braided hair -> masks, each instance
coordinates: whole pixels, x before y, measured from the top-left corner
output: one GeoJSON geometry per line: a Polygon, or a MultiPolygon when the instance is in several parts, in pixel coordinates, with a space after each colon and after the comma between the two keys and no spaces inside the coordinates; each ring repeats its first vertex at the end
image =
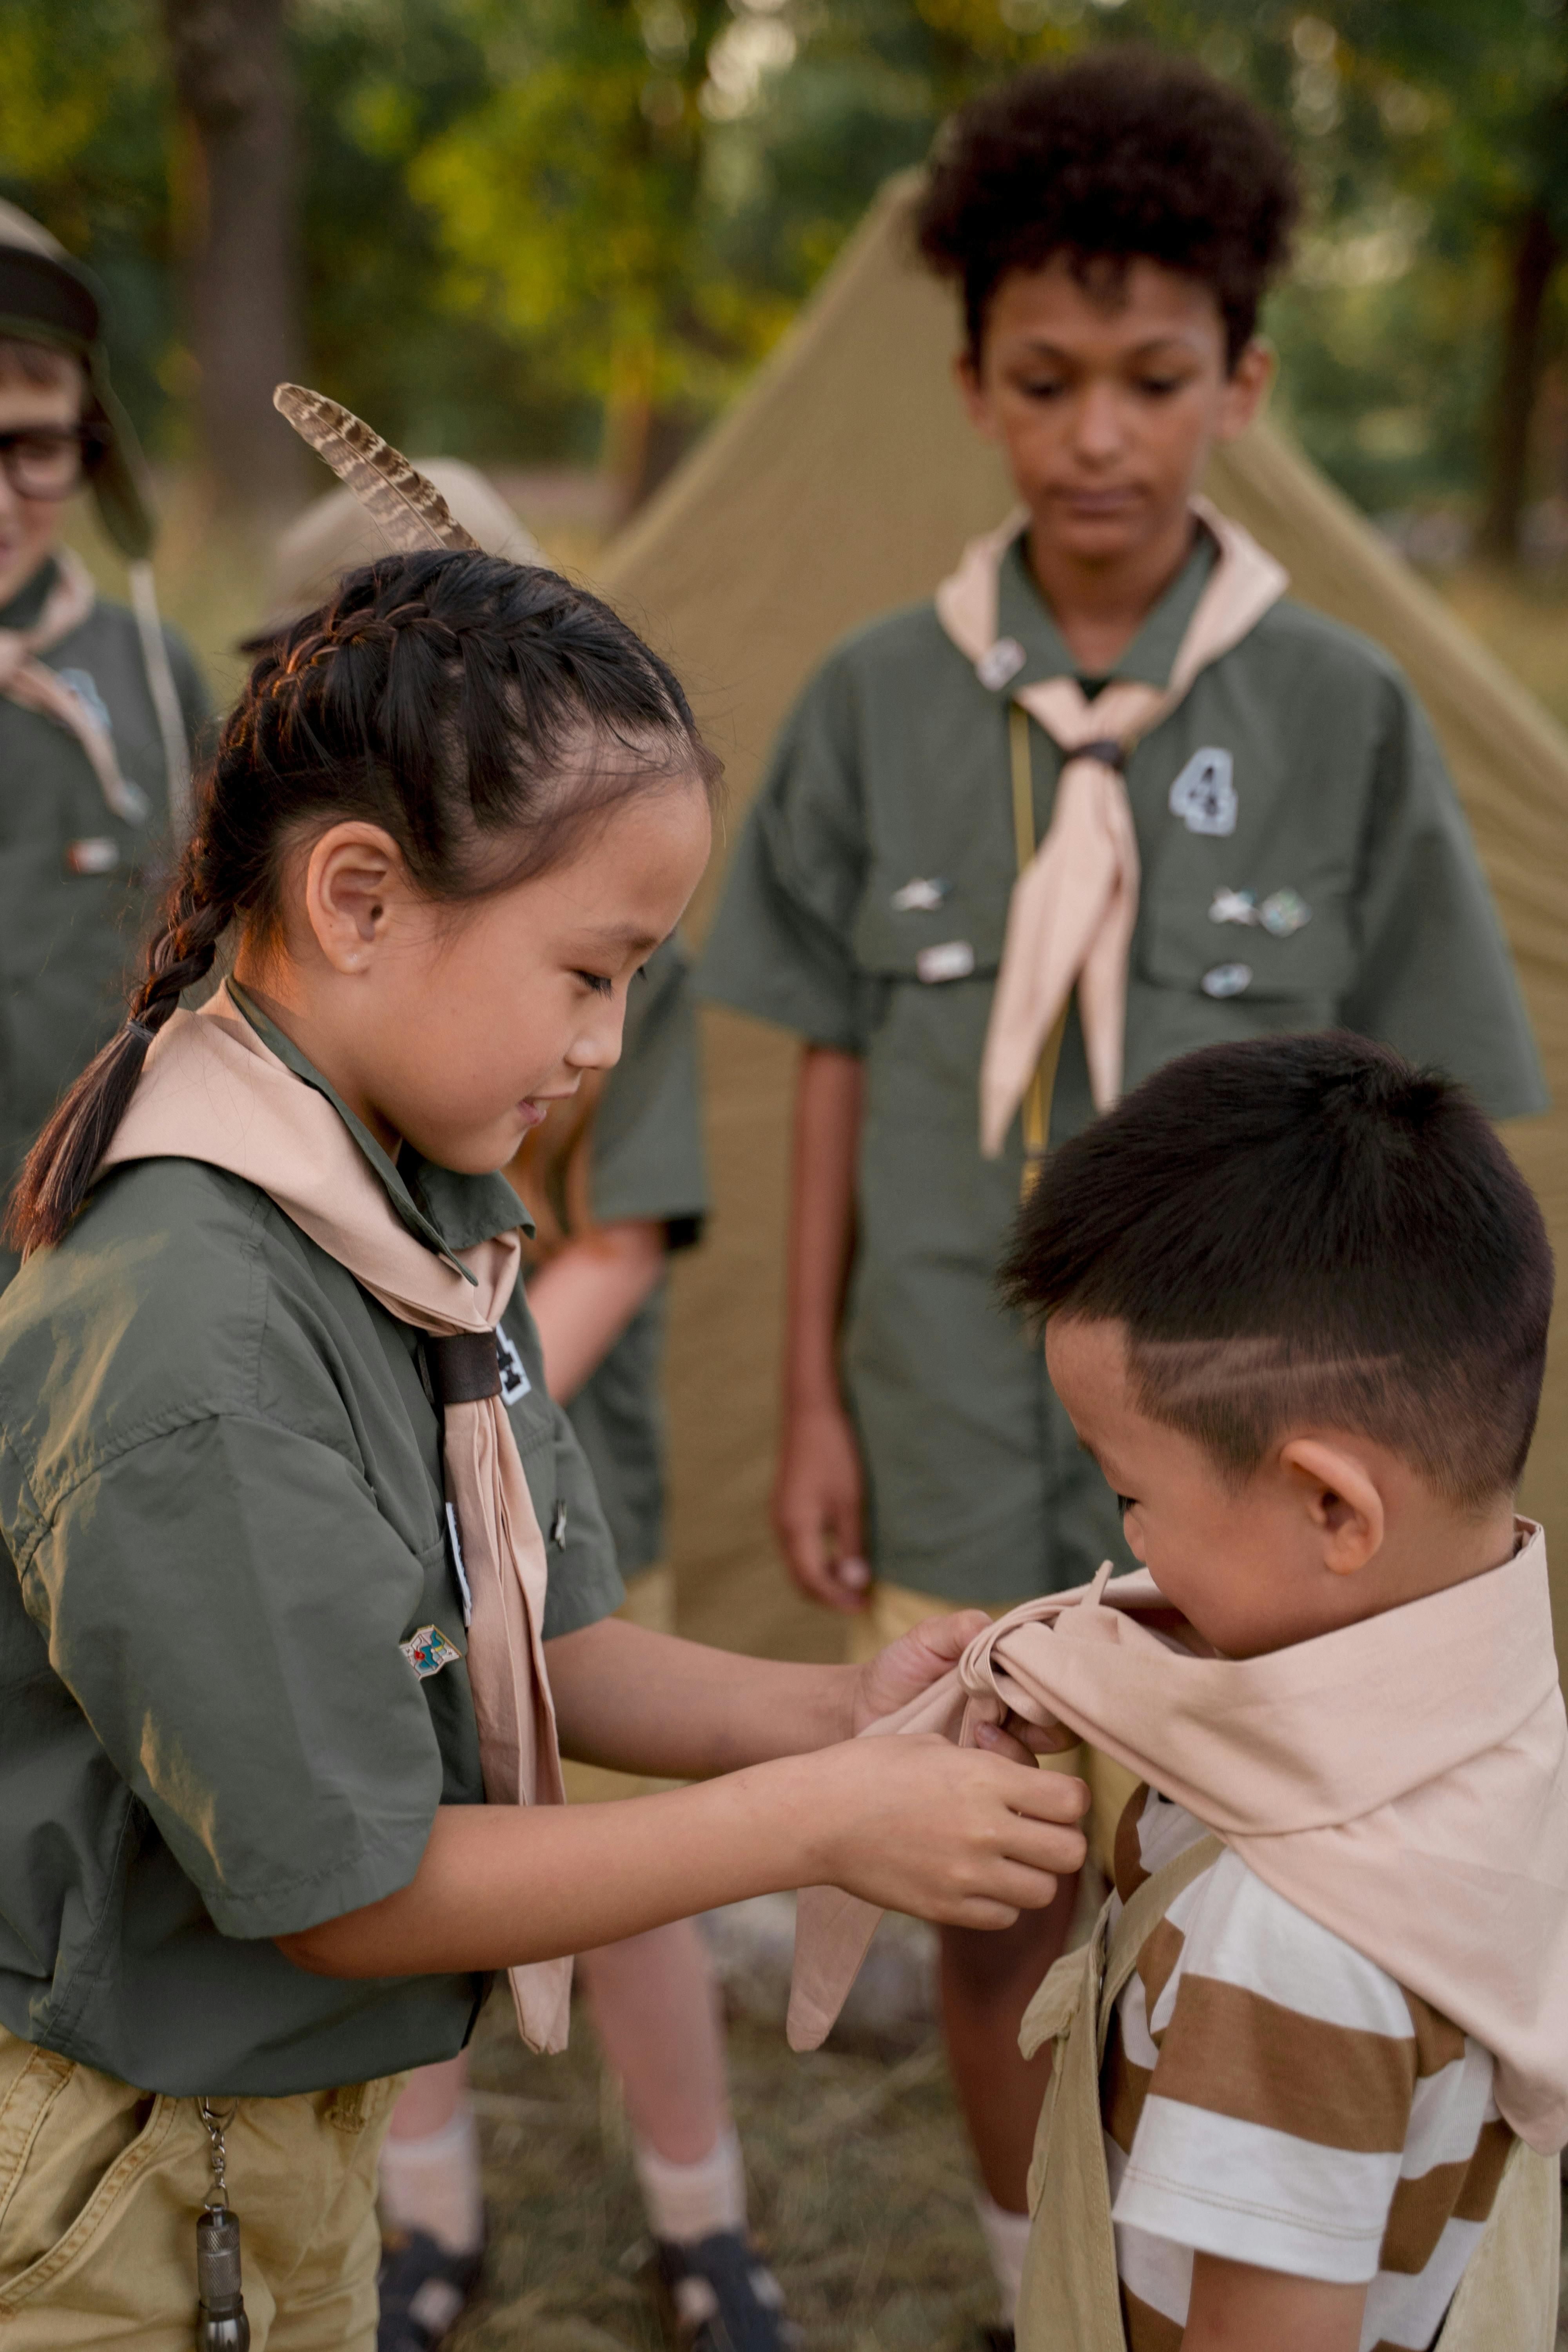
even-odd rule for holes
{"type": "Polygon", "coordinates": [[[140,1077],[149,1046],[188,990],[206,978],[231,928],[253,939],[277,935],[284,855],[336,822],[357,819],[381,826],[397,845],[416,890],[452,902],[513,887],[569,857],[591,823],[650,785],[695,777],[713,797],[721,773],[672,672],[603,602],[552,572],[475,551],[391,555],[344,576],[331,600],[265,643],[196,790],[194,825],[121,1027],[63,1098],[31,1151],[13,1194],[6,1230],[23,1253],[58,1241],[83,1203],[140,1077]]]}

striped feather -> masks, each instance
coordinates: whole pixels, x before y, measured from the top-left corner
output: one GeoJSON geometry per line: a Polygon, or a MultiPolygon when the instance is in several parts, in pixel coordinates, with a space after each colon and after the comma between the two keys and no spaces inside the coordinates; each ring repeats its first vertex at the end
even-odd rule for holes
{"type": "Polygon", "coordinates": [[[440,492],[401,455],[352,412],[311,389],[286,383],[276,387],[273,405],[353,493],[376,521],[394,551],[405,552],[426,549],[478,550],[479,543],[453,516],[440,492]]]}

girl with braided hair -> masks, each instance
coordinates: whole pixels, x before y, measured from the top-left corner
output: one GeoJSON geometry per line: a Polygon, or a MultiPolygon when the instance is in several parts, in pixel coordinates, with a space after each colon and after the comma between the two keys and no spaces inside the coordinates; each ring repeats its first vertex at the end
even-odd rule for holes
{"type": "Polygon", "coordinates": [[[614,1549],[580,1450],[547,1385],[519,1274],[521,1203],[500,1173],[552,1104],[616,1061],[629,984],[674,927],[707,858],[716,772],[672,674],[602,603],[542,570],[451,550],[390,556],[357,572],[260,656],[197,789],[191,841],[125,1024],[65,1098],[29,1159],[13,1209],[23,1268],[0,1302],[0,1531],[16,1575],[0,1580],[0,2328],[8,2352],[103,2342],[184,2352],[202,2286],[201,2341],[286,2352],[366,2352],[375,2339],[375,2155],[403,2074],[463,2048],[493,1970],[508,1969],[522,2033],[541,2050],[565,2041],[570,1955],[754,1893],[823,1880],[925,1916],[1002,1927],[1080,1861],[1076,1789],[1001,1731],[981,1751],[849,1738],[939,1676],[980,1622],[972,1612],[922,1630],[862,1668],[795,1666],[731,1657],[621,1621],[614,1549]],[[562,1805],[560,1753],[695,1784],[617,1803],[562,1805]],[[198,1013],[180,1001],[217,970],[225,976],[198,1013]]]}

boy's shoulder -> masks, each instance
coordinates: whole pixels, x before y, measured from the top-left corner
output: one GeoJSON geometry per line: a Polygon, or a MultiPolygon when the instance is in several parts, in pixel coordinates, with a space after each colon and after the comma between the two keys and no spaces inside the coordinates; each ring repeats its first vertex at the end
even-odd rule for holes
{"type": "MultiPolygon", "coordinates": [[[[1183,1977],[1228,1984],[1239,2008],[1263,2003],[1262,2015],[1306,2014],[1324,2025],[1405,2042],[1442,2043],[1445,2059],[1462,2053],[1466,2038],[1378,1963],[1268,1884],[1228,1845],[1174,1896],[1149,1941],[1162,1954],[1162,2013],[1173,2013],[1183,1977]]],[[[1116,1890],[1124,1904],[1139,1886],[1209,1834],[1203,1823],[1185,1808],[1144,1787],[1131,1799],[1116,1838],[1116,1890]]]]}
{"type": "MultiPolygon", "coordinates": [[[[127,671],[140,682],[145,678],[145,662],[140,622],[130,606],[100,593],[95,597],[91,610],[75,630],[49,650],[48,658],[56,667],[70,667],[73,654],[112,657],[117,670],[127,671]]],[[[162,633],[183,701],[194,695],[205,703],[207,698],[205,681],[197,659],[179,628],[166,620],[161,622],[162,633]]]]}
{"type": "Polygon", "coordinates": [[[819,665],[806,691],[824,690],[841,685],[898,683],[915,677],[929,690],[933,677],[932,663],[952,670],[952,676],[974,681],[972,663],[952,642],[937,616],[933,600],[928,599],[894,609],[854,628],[836,641],[819,665]]]}
{"type": "Polygon", "coordinates": [[[1226,659],[1266,665],[1268,672],[1313,691],[1348,693],[1385,706],[1390,697],[1413,701],[1413,690],[1394,658],[1370,636],[1288,595],[1270,607],[1226,659]]]}

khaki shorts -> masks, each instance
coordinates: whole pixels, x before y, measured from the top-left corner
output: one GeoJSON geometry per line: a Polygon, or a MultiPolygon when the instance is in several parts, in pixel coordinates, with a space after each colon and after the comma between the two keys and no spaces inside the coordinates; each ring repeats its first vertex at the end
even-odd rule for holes
{"type": "MultiPolygon", "coordinates": [[[[1090,1789],[1091,1811],[1084,1824],[1090,1855],[1109,1885],[1114,1885],[1114,1851],[1117,1828],[1128,1801],[1139,1784],[1138,1777],[1113,1759],[1087,1744],[1039,1759],[1042,1768],[1066,1772],[1082,1779],[1090,1789]]],[[[1012,1602],[997,1605],[951,1601],[879,1580],[870,1589],[867,1607],[849,1621],[847,1648],[850,1664],[864,1664],[886,1645],[934,1617],[979,1606],[994,1621],[1018,1604],[1012,1602]]]]}
{"type": "MultiPolygon", "coordinates": [[[[676,1632],[676,1590],[673,1568],[661,1562],[627,1580],[626,1601],[616,1613],[624,1620],[647,1630],[671,1634],[676,1632]]],[[[677,1781],[638,1776],[595,1765],[563,1760],[563,1769],[567,1800],[574,1803],[606,1801],[662,1791],[679,1785],[677,1781]]]]}
{"type": "MultiPolygon", "coordinates": [[[[78,2352],[103,2343],[121,2352],[192,2352],[196,2321],[195,2221],[212,2180],[208,2143],[194,2098],[146,2094],[0,2030],[0,2343],[6,2352],[78,2352]]],[[[226,2131],[228,2195],[240,2224],[243,2291],[254,2352],[374,2352],[380,2238],[374,2206],[377,2155],[391,2110],[405,2075],[295,2097],[241,2099],[226,2131]]]]}

